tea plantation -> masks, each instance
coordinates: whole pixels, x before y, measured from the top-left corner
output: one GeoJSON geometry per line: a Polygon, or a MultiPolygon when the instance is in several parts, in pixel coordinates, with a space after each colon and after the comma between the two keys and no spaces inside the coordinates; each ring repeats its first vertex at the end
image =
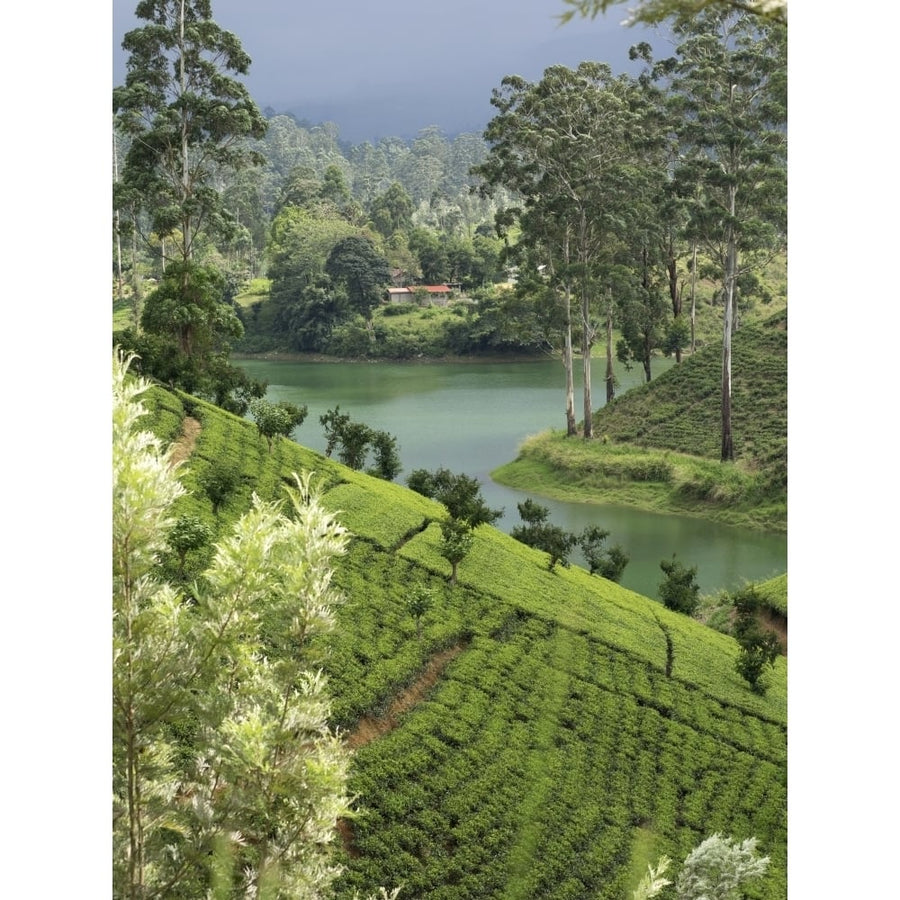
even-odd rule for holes
{"type": "Polygon", "coordinates": [[[628,898],[648,865],[664,853],[678,861],[714,831],[741,839],[755,835],[772,862],[764,879],[749,889],[746,896],[774,900],[786,897],[787,827],[786,662],[779,658],[766,696],[753,694],[735,671],[737,644],[730,638],[579,568],[547,571],[546,556],[485,525],[476,530],[473,550],[460,565],[457,585],[449,586],[450,565],[439,554],[441,506],[403,487],[358,473],[288,440],[276,441],[271,454],[254,425],[193,398],[153,388],[150,426],[165,440],[176,440],[188,413],[203,426],[185,467],[181,512],[202,517],[219,535],[247,508],[252,491],[267,499],[277,498],[294,471],[313,469],[326,491],[325,501],[354,536],[348,553],[337,561],[335,578],[345,597],[337,629],[320,645],[333,699],[332,717],[356,747],[351,786],[360,813],[340,828],[339,852],[346,869],[337,889],[342,899],[402,885],[401,898],[444,900],[468,898],[628,898]],[[402,710],[390,706],[446,650],[434,684],[402,710]],[[434,598],[418,629],[408,601],[421,588],[434,598]],[[390,711],[390,723],[369,740],[356,731],[361,719],[375,724],[390,711]],[[675,659],[667,678],[667,632],[675,659]]]}

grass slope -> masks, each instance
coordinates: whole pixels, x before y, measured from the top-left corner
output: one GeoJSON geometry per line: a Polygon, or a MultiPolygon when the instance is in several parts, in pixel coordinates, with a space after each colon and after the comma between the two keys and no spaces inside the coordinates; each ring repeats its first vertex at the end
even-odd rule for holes
{"type": "Polygon", "coordinates": [[[270,454],[252,424],[199,401],[154,388],[149,425],[167,441],[178,437],[186,411],[202,420],[202,429],[184,471],[192,496],[182,498],[182,511],[201,516],[220,534],[247,507],[252,491],[267,499],[277,498],[295,470],[314,469],[325,489],[325,500],[355,536],[348,553],[337,562],[335,580],[346,596],[336,631],[322,643],[333,698],[332,721],[350,731],[364,717],[380,716],[443,650],[458,651],[424,699],[400,717],[397,727],[355,751],[351,788],[359,798],[359,815],[343,828],[346,871],[337,890],[341,899],[403,884],[402,896],[421,898],[621,898],[629,896],[648,860],[665,853],[678,861],[714,830],[740,838],[755,835],[772,862],[767,877],[746,896],[774,900],[786,897],[786,666],[779,659],[766,697],[752,694],[733,669],[738,648],[732,639],[579,568],[547,572],[546,556],[489,527],[478,528],[472,553],[461,563],[457,587],[449,587],[450,567],[438,553],[441,506],[397,485],[354,472],[290,441],[278,441],[270,454]],[[407,604],[413,586],[431,588],[436,602],[422,620],[421,640],[407,604]],[[209,486],[224,471],[233,490],[214,509],[209,486]],[[666,629],[676,652],[672,676],[666,678],[666,629]]]}
{"type": "Polygon", "coordinates": [[[734,466],[719,463],[721,432],[721,349],[714,347],[703,349],[649,383],[627,392],[595,412],[593,426],[596,440],[587,443],[566,438],[562,432],[547,432],[524,441],[516,460],[491,473],[495,480],[513,487],[560,498],[619,503],[714,518],[727,523],[782,531],[786,529],[787,389],[787,313],[780,313],[761,324],[747,325],[736,334],[733,341],[732,426],[736,460],[734,466]]]}

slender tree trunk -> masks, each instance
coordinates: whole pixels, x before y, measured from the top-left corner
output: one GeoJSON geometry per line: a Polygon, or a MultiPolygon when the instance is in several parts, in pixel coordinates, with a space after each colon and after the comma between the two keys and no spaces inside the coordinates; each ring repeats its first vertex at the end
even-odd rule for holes
{"type": "MultiPolygon", "coordinates": [[[[642,359],[641,360],[645,375],[645,379],[648,384],[651,380],[651,369],[652,329],[648,327],[643,330],[642,353],[642,359]]],[[[651,289],[648,248],[645,244],[642,251],[642,286],[646,298],[649,301],[651,294],[651,289]]]]}
{"type": "Polygon", "coordinates": [[[690,316],[691,338],[691,353],[693,354],[696,350],[696,339],[695,335],[696,327],[696,297],[695,290],[696,282],[697,254],[698,250],[696,241],[694,241],[692,248],[691,294],[691,307],[690,316]]]}
{"type": "Polygon", "coordinates": [[[614,399],[615,393],[615,388],[613,364],[612,339],[613,327],[613,303],[612,290],[610,289],[608,295],[608,299],[606,317],[606,371],[605,375],[606,389],[606,402],[609,403],[614,399]]]}
{"type": "MultiPolygon", "coordinates": [[[[734,461],[734,452],[731,426],[732,374],[732,361],[731,357],[733,326],[733,302],[737,265],[737,255],[736,238],[733,227],[729,226],[729,230],[726,255],[722,366],[722,428],[721,461],[734,461]]],[[[730,196],[730,212],[733,221],[735,212],[736,189],[733,185],[729,190],[730,196]]]]}
{"type": "Polygon", "coordinates": [[[140,331],[141,311],[141,291],[140,278],[137,266],[137,240],[138,228],[137,215],[133,205],[132,208],[132,232],[131,255],[132,288],[133,292],[132,309],[134,326],[136,331],[140,331]]]}
{"type": "MultiPolygon", "coordinates": [[[[669,291],[673,314],[673,322],[681,315],[683,296],[678,283],[677,262],[675,255],[673,238],[670,231],[666,246],[666,263],[669,291]]],[[[675,352],[677,364],[682,362],[682,350],[679,344],[675,352]]]]}
{"type": "Polygon", "coordinates": [[[565,286],[565,332],[563,354],[563,362],[565,370],[566,384],[566,412],[567,436],[573,436],[577,434],[577,427],[574,409],[574,390],[573,353],[571,319],[571,298],[569,286],[565,286]]]}
{"type": "Polygon", "coordinates": [[[646,382],[649,383],[652,377],[651,368],[651,336],[649,332],[645,332],[642,356],[642,363],[646,382]]]}
{"type": "MultiPolygon", "coordinates": [[[[574,410],[574,368],[571,319],[571,288],[567,278],[564,290],[564,325],[565,331],[563,357],[566,381],[566,411],[567,437],[577,436],[577,425],[574,410]]],[[[564,259],[567,269],[570,261],[569,234],[566,230],[563,247],[564,259]]]]}
{"type": "Polygon", "coordinates": [[[586,440],[592,438],[592,406],[591,383],[591,357],[593,338],[589,317],[589,293],[583,284],[582,289],[582,348],[583,370],[583,411],[584,415],[583,436],[586,440]]]}
{"type": "MultiPolygon", "coordinates": [[[[117,271],[117,292],[120,300],[123,295],[123,279],[122,258],[121,241],[120,214],[117,206],[114,213],[114,226],[116,241],[117,271]]],[[[117,143],[115,131],[113,129],[113,151],[114,183],[118,183],[117,143]]]]}
{"type": "Polygon", "coordinates": [[[582,264],[581,285],[582,352],[583,370],[583,411],[584,417],[583,436],[586,441],[592,437],[592,396],[591,373],[591,355],[594,335],[590,319],[590,292],[587,271],[587,253],[585,252],[587,224],[585,214],[582,209],[579,239],[580,247],[580,260],[582,264]]]}

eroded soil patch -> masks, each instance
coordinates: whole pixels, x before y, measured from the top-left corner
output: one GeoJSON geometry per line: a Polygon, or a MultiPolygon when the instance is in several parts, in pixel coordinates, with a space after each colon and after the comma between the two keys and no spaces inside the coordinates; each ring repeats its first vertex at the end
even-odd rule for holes
{"type": "Polygon", "coordinates": [[[381,716],[363,716],[347,738],[346,743],[350,749],[356,749],[385,734],[397,727],[400,717],[407,711],[419,703],[434,685],[448,664],[465,649],[465,643],[459,643],[433,656],[429,661],[423,673],[418,679],[395,698],[385,714],[381,716]]]}
{"type": "MultiPolygon", "coordinates": [[[[432,656],[421,676],[413,684],[397,695],[384,715],[380,716],[363,716],[345,741],[350,750],[359,748],[396,728],[402,715],[422,701],[437,681],[449,663],[465,649],[467,642],[462,642],[432,656]]],[[[354,845],[354,832],[352,822],[346,819],[338,819],[337,828],[343,848],[352,859],[360,855],[354,845]]]]}
{"type": "Polygon", "coordinates": [[[171,462],[173,464],[187,460],[193,452],[202,427],[200,422],[194,418],[188,416],[184,418],[182,425],[182,435],[172,444],[171,462]]]}

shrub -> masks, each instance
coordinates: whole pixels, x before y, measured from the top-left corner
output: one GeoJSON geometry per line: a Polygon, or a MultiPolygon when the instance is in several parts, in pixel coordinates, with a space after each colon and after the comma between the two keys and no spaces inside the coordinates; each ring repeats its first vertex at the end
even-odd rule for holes
{"type": "Polygon", "coordinates": [[[660,562],[660,567],[667,577],[659,584],[660,598],[667,608],[689,615],[695,612],[699,604],[699,585],[696,581],[697,570],[696,566],[688,568],[679,563],[674,556],[671,561],[664,560],[660,562]]]}

